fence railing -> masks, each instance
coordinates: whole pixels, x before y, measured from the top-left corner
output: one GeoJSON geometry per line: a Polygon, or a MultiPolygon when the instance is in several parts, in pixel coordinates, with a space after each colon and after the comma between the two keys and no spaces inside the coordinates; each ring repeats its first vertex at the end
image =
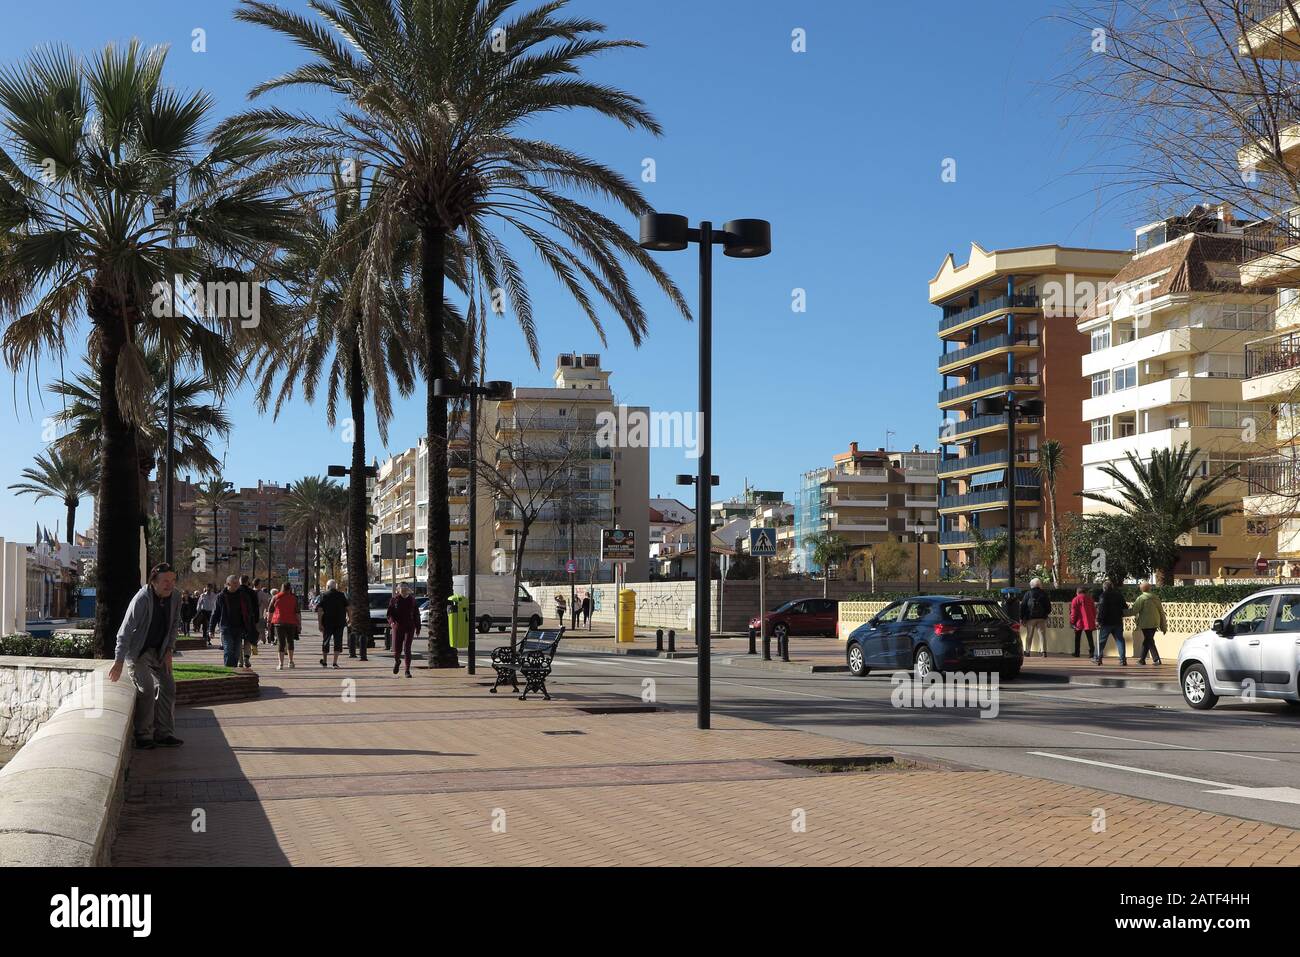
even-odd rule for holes
{"type": "Polygon", "coordinates": [[[1250,378],[1288,370],[1300,367],[1300,341],[1289,338],[1268,343],[1245,347],[1245,377],[1250,378]]]}
{"type": "Polygon", "coordinates": [[[941,403],[996,388],[1017,385],[1037,385],[1041,383],[1038,373],[1019,373],[1013,374],[1001,373],[996,375],[983,378],[957,386],[942,390],[938,398],[941,403]]]}
{"type": "MultiPolygon", "coordinates": [[[[938,471],[940,477],[960,471],[1008,464],[1008,451],[1004,449],[961,458],[947,459],[940,464],[938,471]]],[[[1015,460],[1018,465],[1036,465],[1038,461],[1038,450],[1016,450],[1015,460]]]]}
{"type": "Polygon", "coordinates": [[[940,327],[941,331],[956,327],[981,316],[1010,308],[1038,308],[1041,302],[1037,295],[1018,294],[1010,297],[1003,295],[944,317],[941,321],[940,327]]]}
{"type": "Polygon", "coordinates": [[[1033,335],[1003,333],[996,336],[976,342],[962,348],[943,354],[939,358],[939,366],[944,367],[969,358],[1012,346],[1021,345],[1029,346],[1038,344],[1038,337],[1033,335]]]}

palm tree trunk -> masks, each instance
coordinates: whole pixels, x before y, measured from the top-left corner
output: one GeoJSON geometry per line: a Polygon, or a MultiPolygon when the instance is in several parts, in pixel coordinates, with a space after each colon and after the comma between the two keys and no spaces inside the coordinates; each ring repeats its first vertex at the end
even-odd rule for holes
{"type": "Polygon", "coordinates": [[[74,533],[75,517],[78,505],[77,500],[72,500],[66,503],[67,515],[67,525],[66,540],[68,544],[74,544],[74,533]]]}
{"type": "MultiPolygon", "coordinates": [[[[442,226],[426,225],[421,228],[422,248],[421,276],[426,339],[426,429],[429,446],[427,483],[428,495],[428,519],[429,599],[434,609],[445,608],[452,590],[448,470],[447,399],[434,395],[433,382],[446,376],[444,299],[446,230],[442,226]]],[[[445,614],[433,614],[429,636],[429,667],[459,667],[458,654],[450,645],[445,614]]]]}
{"type": "Polygon", "coordinates": [[[1055,492],[1055,485],[1054,480],[1049,481],[1047,486],[1049,513],[1049,523],[1052,540],[1051,561],[1051,573],[1053,585],[1058,587],[1060,582],[1059,573],[1060,562],[1059,541],[1059,530],[1057,518],[1055,492]]]}
{"type": "Polygon", "coordinates": [[[121,305],[107,302],[108,294],[98,287],[92,291],[89,313],[99,331],[99,398],[101,422],[100,453],[100,475],[96,529],[97,559],[95,565],[96,584],[95,649],[97,657],[113,658],[117,633],[132,597],[140,586],[138,562],[139,544],[139,473],[133,429],[123,416],[116,395],[117,372],[120,355],[126,340],[125,316],[121,305]]]}
{"type": "MultiPolygon", "coordinates": [[[[349,627],[358,640],[362,655],[368,646],[370,635],[370,624],[368,594],[368,557],[366,553],[366,518],[367,512],[365,462],[365,388],[359,343],[353,344],[348,385],[354,435],[349,478],[349,522],[350,536],[347,560],[350,598],[349,627]]],[[[305,546],[304,577],[308,566],[309,535],[305,546]]]]}
{"type": "Polygon", "coordinates": [[[140,451],[140,434],[138,429],[133,428],[132,432],[137,451],[139,496],[138,512],[139,516],[139,525],[144,538],[146,560],[145,564],[147,568],[152,567],[154,563],[154,556],[150,552],[149,531],[149,512],[148,487],[149,477],[154,468],[155,458],[152,454],[146,455],[140,451]]]}

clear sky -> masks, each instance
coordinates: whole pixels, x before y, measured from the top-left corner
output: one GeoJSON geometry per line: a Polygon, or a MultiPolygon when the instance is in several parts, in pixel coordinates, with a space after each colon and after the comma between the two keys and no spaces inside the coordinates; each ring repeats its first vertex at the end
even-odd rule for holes
{"type": "MultiPolygon", "coordinates": [[[[1084,129],[1068,123],[1051,81],[1091,40],[1053,20],[1044,0],[998,0],[994,5],[948,0],[903,4],[873,0],[656,0],[573,0],[572,12],[604,20],[614,35],[641,40],[648,49],[616,52],[595,63],[591,75],[642,96],[667,130],[662,139],[629,133],[613,123],[562,117],[535,131],[641,179],[644,159],[654,159],[657,179],[641,185],[655,208],[715,221],[754,216],[773,221],[774,254],[758,261],[715,260],[715,469],[728,496],[745,482],[795,495],[800,472],[824,463],[854,440],[868,448],[882,445],[935,447],[938,431],[937,310],[927,304],[926,285],[950,250],[963,262],[972,239],[987,248],[1049,243],[1128,248],[1136,211],[1103,201],[1095,177],[1079,172],[1088,163],[1084,129]],[[806,31],[806,53],[791,50],[795,29],[806,31]],[[956,160],[956,182],[940,178],[945,159],[956,160]],[[806,291],[806,312],[791,309],[795,289],[806,291]]],[[[172,44],[167,77],[177,87],[209,89],[226,112],[240,107],[250,86],[300,60],[298,52],[267,31],[232,21],[230,0],[57,0],[7,5],[0,62],[12,63],[38,45],[60,42],[85,52],[116,38],[172,44]],[[207,32],[207,53],[190,51],[195,27],[207,32]]],[[[647,282],[640,287],[652,314],[650,338],[638,351],[609,315],[607,347],[525,247],[511,241],[530,277],[543,363],[536,370],[508,314],[490,326],[488,377],[549,386],[555,354],[600,351],[620,401],[670,411],[691,410],[696,404],[696,333],[647,282]]],[[[240,486],[264,479],[286,483],[347,459],[347,447],[326,428],[323,408],[298,405],[275,422],[259,417],[243,392],[229,404],[236,426],[226,457],[226,477],[240,486]]],[[[5,430],[0,489],[12,482],[41,448],[42,393],[34,379],[0,370],[5,430]]],[[[36,519],[53,528],[64,509],[50,500],[38,505],[0,492],[0,536],[30,541],[36,519]]],[[[392,449],[406,448],[423,432],[423,397],[401,401],[388,438],[392,449]]],[[[676,495],[673,474],[695,468],[680,450],[652,452],[651,494],[676,495]]],[[[680,252],[662,259],[693,303],[697,286],[694,255],[680,252]]],[[[69,368],[79,363],[83,344],[70,343],[69,368]]],[[[60,371],[52,363],[40,370],[42,384],[60,371]]],[[[77,524],[90,521],[87,499],[77,524]]]]}

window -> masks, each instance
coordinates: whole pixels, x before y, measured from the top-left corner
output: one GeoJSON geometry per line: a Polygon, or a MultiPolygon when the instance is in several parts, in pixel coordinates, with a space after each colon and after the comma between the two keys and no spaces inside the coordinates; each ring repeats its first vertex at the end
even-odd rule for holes
{"type": "Polygon", "coordinates": [[[875,620],[875,624],[883,624],[896,622],[901,614],[904,606],[902,601],[888,607],[879,614],[875,620]]]}
{"type": "Polygon", "coordinates": [[[1240,378],[1245,378],[1245,354],[1211,354],[1206,357],[1205,371],[1209,377],[1240,378]]]}
{"type": "Polygon", "coordinates": [[[1191,574],[1196,575],[1209,575],[1208,560],[1194,560],[1190,562],[1191,570],[1191,574]]]}
{"type": "Polygon", "coordinates": [[[1136,421],[1132,419],[1120,419],[1117,423],[1118,437],[1127,437],[1136,435],[1137,431],[1136,421]]]}
{"type": "Polygon", "coordinates": [[[1091,376],[1091,392],[1092,398],[1109,394],[1111,378],[1109,374],[1104,373],[1091,376]]]}
{"type": "Polygon", "coordinates": [[[1091,421],[1091,441],[1094,443],[1109,441],[1111,437],[1111,426],[1109,418],[1102,418],[1091,421]]]}
{"type": "Polygon", "coordinates": [[[1198,526],[1198,533],[1204,535],[1222,535],[1221,524],[1221,519],[1215,518],[1198,526]]]}
{"type": "Polygon", "coordinates": [[[1261,519],[1246,519],[1246,531],[1248,535],[1256,535],[1260,536],[1269,534],[1269,525],[1267,520],[1261,519]]]}
{"type": "Polygon", "coordinates": [[[1262,596],[1249,600],[1240,606],[1224,619],[1226,625],[1231,625],[1231,633],[1236,634],[1250,633],[1264,630],[1273,596],[1262,596]]]}
{"type": "Polygon", "coordinates": [[[1300,594],[1284,594],[1280,598],[1273,631],[1300,631],[1300,594]]]}
{"type": "Polygon", "coordinates": [[[1265,414],[1250,403],[1211,403],[1209,407],[1207,425],[1213,428],[1240,429],[1244,427],[1247,419],[1252,419],[1257,423],[1264,421],[1265,414]]]}
{"type": "Polygon", "coordinates": [[[1113,391],[1119,391],[1130,388],[1134,388],[1137,384],[1136,377],[1136,365],[1130,365],[1113,370],[1113,391]]]}
{"type": "Polygon", "coordinates": [[[908,604],[903,620],[908,622],[924,620],[928,616],[930,609],[929,603],[913,601],[908,604]]]}
{"type": "Polygon", "coordinates": [[[1246,330],[1266,330],[1269,326],[1270,308],[1266,301],[1254,304],[1229,303],[1224,305],[1219,320],[1219,328],[1246,330]]]}
{"type": "Polygon", "coordinates": [[[1110,347],[1111,341],[1110,332],[1109,328],[1094,330],[1091,334],[1091,352],[1098,352],[1110,347]]]}

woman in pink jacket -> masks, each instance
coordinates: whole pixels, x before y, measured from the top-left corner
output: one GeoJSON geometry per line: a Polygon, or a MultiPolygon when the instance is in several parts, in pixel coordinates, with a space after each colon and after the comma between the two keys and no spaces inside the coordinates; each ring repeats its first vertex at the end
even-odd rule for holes
{"type": "Polygon", "coordinates": [[[1071,602],[1069,610],[1069,622],[1074,631],[1074,657],[1080,657],[1080,635],[1086,633],[1090,658],[1094,656],[1094,633],[1097,623],[1097,613],[1095,601],[1084,586],[1079,586],[1076,595],[1071,602]]]}

